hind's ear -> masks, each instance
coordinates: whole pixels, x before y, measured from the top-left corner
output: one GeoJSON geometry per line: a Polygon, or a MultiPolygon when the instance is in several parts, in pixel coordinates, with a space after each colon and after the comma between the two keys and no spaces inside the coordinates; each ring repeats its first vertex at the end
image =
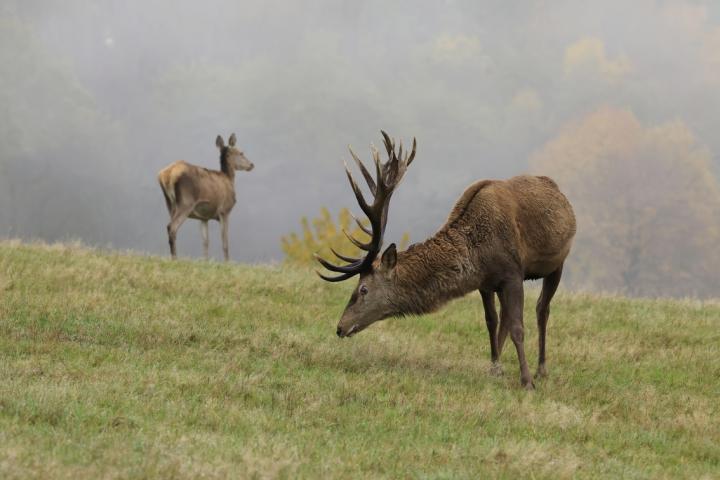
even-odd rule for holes
{"type": "Polygon", "coordinates": [[[234,132],[230,137],[228,141],[228,144],[231,146],[235,146],[236,142],[236,136],[234,132]]]}
{"type": "Polygon", "coordinates": [[[224,141],[221,135],[218,135],[216,139],[216,146],[219,148],[223,148],[224,146],[224,141]]]}
{"type": "Polygon", "coordinates": [[[392,242],[388,247],[383,253],[381,257],[381,264],[388,270],[389,270],[395,267],[397,261],[397,257],[396,244],[392,242]]]}

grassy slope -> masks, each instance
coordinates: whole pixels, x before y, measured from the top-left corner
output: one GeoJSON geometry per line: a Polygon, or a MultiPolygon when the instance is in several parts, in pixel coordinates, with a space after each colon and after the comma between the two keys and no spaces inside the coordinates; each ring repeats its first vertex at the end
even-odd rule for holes
{"type": "MultiPolygon", "coordinates": [[[[335,325],[351,285],[327,285],[306,271],[276,267],[229,265],[94,252],[75,247],[31,246],[0,242],[0,478],[126,478],[269,477],[478,478],[482,472],[497,477],[614,477],[639,478],[720,476],[720,306],[716,303],[631,300],[559,293],[552,311],[549,330],[549,378],[538,383],[535,394],[520,389],[513,347],[504,353],[505,374],[500,379],[488,375],[488,343],[479,295],[468,296],[432,316],[385,321],[352,339],[341,341],[334,336],[335,325]]],[[[537,350],[532,298],[526,302],[527,348],[534,367],[537,350]]]]}

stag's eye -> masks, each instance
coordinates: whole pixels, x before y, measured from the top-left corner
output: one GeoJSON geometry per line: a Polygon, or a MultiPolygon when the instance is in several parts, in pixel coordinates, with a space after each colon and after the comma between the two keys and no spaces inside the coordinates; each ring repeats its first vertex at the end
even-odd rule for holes
{"type": "Polygon", "coordinates": [[[360,286],[359,291],[361,295],[365,295],[368,293],[368,289],[364,284],[360,286]]]}

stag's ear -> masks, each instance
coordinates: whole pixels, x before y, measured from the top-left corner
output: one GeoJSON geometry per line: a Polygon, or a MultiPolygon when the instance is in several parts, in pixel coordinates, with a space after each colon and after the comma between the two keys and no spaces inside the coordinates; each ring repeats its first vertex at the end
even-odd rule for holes
{"type": "Polygon", "coordinates": [[[228,141],[228,144],[231,146],[235,146],[236,142],[236,136],[234,132],[230,137],[228,141]]]}
{"type": "Polygon", "coordinates": [[[385,269],[389,270],[394,268],[397,261],[397,257],[396,244],[392,242],[387,248],[382,255],[381,259],[381,263],[385,269]]]}
{"type": "Polygon", "coordinates": [[[216,139],[216,146],[219,148],[223,148],[224,146],[224,141],[221,135],[218,135],[216,139]]]}

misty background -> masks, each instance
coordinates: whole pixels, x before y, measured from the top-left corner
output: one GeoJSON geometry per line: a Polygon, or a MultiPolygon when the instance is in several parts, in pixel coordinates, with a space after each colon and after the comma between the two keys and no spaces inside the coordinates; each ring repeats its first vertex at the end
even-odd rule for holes
{"type": "MultiPolygon", "coordinates": [[[[641,295],[720,296],[720,188],[720,3],[696,1],[405,1],[155,1],[151,2],[2,0],[0,7],[0,236],[53,241],[80,239],[87,244],[169,255],[165,228],[169,217],[155,176],[162,167],[180,158],[212,169],[220,166],[214,136],[237,133],[238,145],[257,168],[236,175],[237,204],[230,218],[230,252],[232,260],[248,262],[282,261],[280,237],[299,229],[301,216],[316,217],[324,205],[334,212],[345,206],[360,213],[342,170],[349,143],[363,159],[370,159],[369,143],[381,144],[380,128],[408,144],[418,138],[418,154],[391,206],[387,243],[408,232],[413,242],[428,237],[443,223],[453,203],[471,181],[533,172],[554,176],[578,213],[578,236],[564,279],[572,287],[641,295]]],[[[178,234],[179,255],[201,255],[200,223],[188,220],[178,234]]],[[[220,259],[219,227],[211,222],[211,254],[220,259]]]]}

